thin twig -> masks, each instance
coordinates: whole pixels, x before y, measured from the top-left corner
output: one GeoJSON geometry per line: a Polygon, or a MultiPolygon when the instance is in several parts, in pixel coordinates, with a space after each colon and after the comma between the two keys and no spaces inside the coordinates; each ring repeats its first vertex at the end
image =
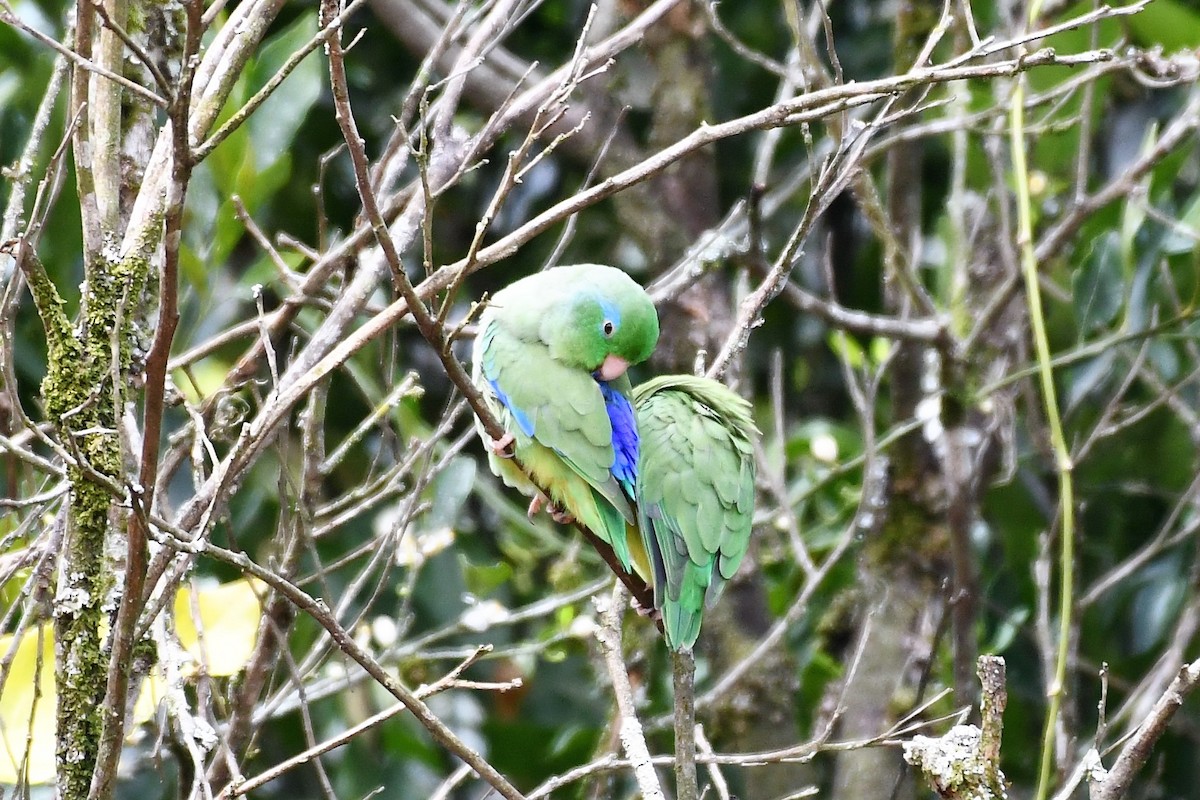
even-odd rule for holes
{"type": "Polygon", "coordinates": [[[132,38],[124,28],[112,19],[104,5],[103,0],[93,0],[94,7],[103,22],[104,26],[112,31],[147,70],[154,79],[163,97],[167,99],[169,105],[174,99],[174,91],[171,83],[162,72],[155,61],[150,57],[137,41],[132,38]]]}
{"type": "MultiPolygon", "coordinates": [[[[276,764],[254,777],[229,786],[218,796],[223,799],[241,796],[268,783],[294,768],[348,743],[366,731],[408,709],[402,701],[371,716],[343,732],[276,764]]],[[[484,652],[489,651],[490,646],[476,649],[476,653],[432,685],[420,687],[413,694],[422,699],[452,686],[461,686],[467,683],[457,679],[460,674],[484,652]]],[[[520,679],[488,687],[500,691],[520,687],[520,679]]],[[[464,780],[470,772],[471,766],[465,763],[455,774],[462,774],[458,781],[464,780]]]]}
{"type": "Polygon", "coordinates": [[[170,536],[154,533],[164,544],[190,553],[208,555],[268,584],[324,628],[340,650],[357,663],[379,684],[406,706],[437,742],[471,766],[479,776],[509,800],[524,800],[524,796],[485,759],[464,742],[428,708],[416,693],[405,686],[375,659],[334,617],[324,600],[313,597],[273,571],[259,565],[244,554],[219,547],[203,540],[192,540],[188,534],[161,520],[154,520],[158,529],[170,532],[170,536]]]}
{"type": "Polygon", "coordinates": [[[7,0],[0,0],[0,21],[20,30],[67,58],[85,71],[94,73],[115,82],[124,88],[148,100],[161,108],[166,108],[169,103],[165,98],[145,87],[97,64],[90,57],[90,50],[72,49],[24,22],[15,12],[7,0]]]}
{"type": "MultiPolygon", "coordinates": [[[[718,800],[732,800],[728,784],[716,763],[708,763],[707,769],[711,783],[717,796],[718,800]]],[[[702,757],[711,757],[715,755],[712,745],[708,740],[701,725],[697,724],[694,729],[697,750],[702,757]]]]}

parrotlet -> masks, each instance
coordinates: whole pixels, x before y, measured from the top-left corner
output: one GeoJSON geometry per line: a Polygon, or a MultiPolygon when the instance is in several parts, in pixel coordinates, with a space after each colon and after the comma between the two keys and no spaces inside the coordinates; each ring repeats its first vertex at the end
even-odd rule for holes
{"type": "Polygon", "coordinates": [[[640,572],[649,583],[649,565],[634,530],[638,520],[634,507],[640,446],[627,369],[650,356],[659,336],[657,313],[650,298],[632,278],[615,267],[589,264],[551,268],[516,281],[494,295],[481,316],[473,353],[473,380],[507,433],[495,442],[477,425],[489,448],[489,467],[507,484],[532,497],[531,514],[540,507],[544,490],[559,518],[573,517],[609,545],[625,570],[640,572]],[[502,457],[510,444],[515,458],[502,457]]]}
{"type": "Polygon", "coordinates": [[[760,435],[751,417],[750,404],[725,386],[711,379],[686,375],[658,376],[634,389],[632,394],[641,439],[635,498],[638,509],[641,540],[650,560],[656,607],[661,613],[667,645],[675,650],[690,649],[698,638],[704,611],[715,603],[727,581],[735,575],[749,545],[755,498],[754,440],[760,435]]]}

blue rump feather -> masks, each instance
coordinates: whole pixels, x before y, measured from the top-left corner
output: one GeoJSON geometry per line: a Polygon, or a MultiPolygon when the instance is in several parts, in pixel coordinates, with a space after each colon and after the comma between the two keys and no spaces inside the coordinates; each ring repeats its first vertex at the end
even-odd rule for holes
{"type": "Polygon", "coordinates": [[[603,396],[613,432],[613,444],[615,457],[611,472],[629,496],[633,496],[639,452],[639,440],[634,409],[628,398],[604,381],[597,381],[603,396]]]}

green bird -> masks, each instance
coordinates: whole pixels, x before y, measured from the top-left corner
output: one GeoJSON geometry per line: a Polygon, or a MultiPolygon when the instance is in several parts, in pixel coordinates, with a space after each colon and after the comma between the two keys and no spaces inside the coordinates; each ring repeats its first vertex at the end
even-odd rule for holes
{"type": "Polygon", "coordinates": [[[651,562],[656,608],[661,612],[664,632],[669,647],[675,650],[691,649],[698,637],[704,610],[713,606],[727,581],[733,577],[746,552],[750,537],[755,498],[754,439],[760,435],[752,419],[749,403],[717,381],[686,375],[662,376],[641,384],[633,392],[641,443],[636,496],[642,542],[651,562]]]}
{"type": "Polygon", "coordinates": [[[531,497],[530,514],[536,513],[548,495],[556,520],[576,519],[608,544],[626,571],[633,571],[635,560],[649,582],[648,562],[633,528],[637,523],[634,502],[639,443],[626,368],[646,359],[655,348],[659,332],[657,314],[648,294],[624,272],[610,266],[588,264],[553,268],[518,280],[495,294],[482,315],[473,353],[473,379],[507,433],[495,442],[478,426],[482,437],[490,445],[489,466],[508,485],[531,497]],[[511,443],[516,462],[502,456],[511,443]]]}

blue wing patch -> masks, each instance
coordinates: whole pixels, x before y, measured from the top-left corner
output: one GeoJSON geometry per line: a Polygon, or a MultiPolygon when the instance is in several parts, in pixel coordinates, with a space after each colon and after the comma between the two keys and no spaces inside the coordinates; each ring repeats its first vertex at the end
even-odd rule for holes
{"type": "Polygon", "coordinates": [[[510,400],[506,394],[499,386],[496,381],[489,378],[487,380],[497,398],[510,413],[520,428],[526,436],[532,437],[534,434],[534,427],[533,423],[525,413],[516,407],[510,400]]]}
{"type": "Polygon", "coordinates": [[[639,453],[639,441],[634,410],[628,398],[604,381],[597,381],[601,390],[613,432],[614,462],[611,468],[611,472],[621,485],[628,496],[633,497],[639,453]]]}

